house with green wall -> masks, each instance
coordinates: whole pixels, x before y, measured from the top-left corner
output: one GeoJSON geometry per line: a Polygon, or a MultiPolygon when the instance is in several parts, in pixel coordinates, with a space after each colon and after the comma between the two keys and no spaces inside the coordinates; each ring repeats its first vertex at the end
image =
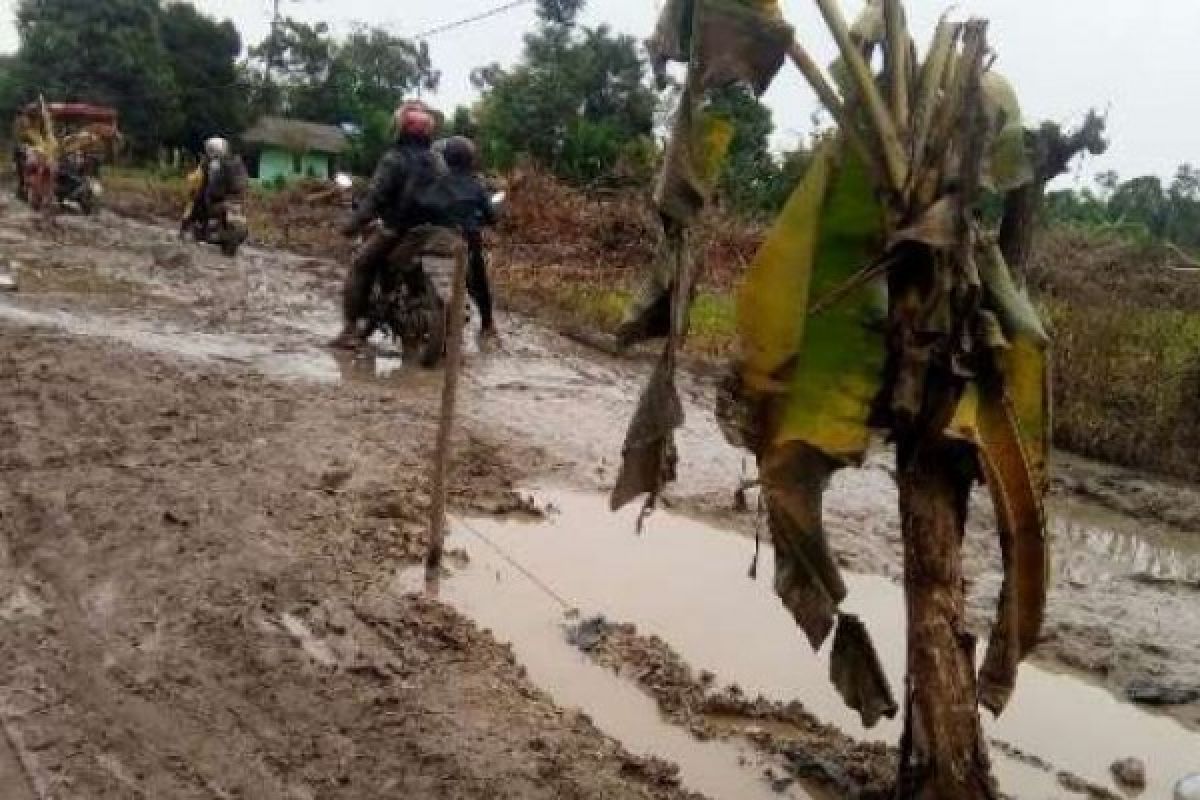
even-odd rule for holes
{"type": "Polygon", "coordinates": [[[251,177],[263,185],[305,179],[330,180],[336,172],[339,158],[350,146],[346,135],[339,127],[273,116],[264,116],[240,137],[246,149],[245,156],[251,177]]]}

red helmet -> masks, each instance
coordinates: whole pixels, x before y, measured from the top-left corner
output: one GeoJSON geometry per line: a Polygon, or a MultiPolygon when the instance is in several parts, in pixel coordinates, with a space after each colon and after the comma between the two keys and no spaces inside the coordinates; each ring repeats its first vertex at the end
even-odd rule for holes
{"type": "Polygon", "coordinates": [[[407,102],[397,109],[394,115],[395,130],[398,135],[417,136],[427,138],[432,138],[436,128],[436,119],[429,109],[420,102],[407,102]]]}

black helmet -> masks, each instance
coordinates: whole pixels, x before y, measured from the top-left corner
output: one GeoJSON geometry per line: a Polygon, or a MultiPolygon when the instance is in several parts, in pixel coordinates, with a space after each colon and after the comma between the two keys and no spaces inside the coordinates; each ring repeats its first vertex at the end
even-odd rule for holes
{"type": "Polygon", "coordinates": [[[459,170],[473,170],[476,165],[476,147],[471,140],[463,136],[454,136],[446,140],[443,149],[443,157],[447,166],[452,169],[459,170]]]}

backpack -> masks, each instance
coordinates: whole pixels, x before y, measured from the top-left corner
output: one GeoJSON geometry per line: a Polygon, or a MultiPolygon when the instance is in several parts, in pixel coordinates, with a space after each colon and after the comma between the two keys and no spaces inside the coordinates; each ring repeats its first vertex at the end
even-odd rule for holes
{"type": "Polygon", "coordinates": [[[413,200],[413,214],[418,223],[446,227],[463,228],[471,225],[480,212],[480,187],[473,175],[461,173],[439,171],[433,179],[416,188],[413,200]]]}
{"type": "Polygon", "coordinates": [[[222,185],[219,189],[220,196],[226,197],[243,195],[249,187],[249,177],[247,169],[241,156],[230,156],[221,159],[220,170],[222,185]]]}

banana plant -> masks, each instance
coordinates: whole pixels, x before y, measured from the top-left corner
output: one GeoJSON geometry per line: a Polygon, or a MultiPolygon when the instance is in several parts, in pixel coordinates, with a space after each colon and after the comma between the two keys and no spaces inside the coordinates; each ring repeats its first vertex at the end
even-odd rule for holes
{"type": "Polygon", "coordinates": [[[831,679],[868,726],[905,710],[898,798],[998,798],[977,706],[1000,715],[1014,690],[1019,663],[1036,647],[1045,609],[1048,556],[1044,508],[1049,424],[1047,333],[977,209],[985,192],[1015,193],[1034,179],[1016,93],[992,68],[986,20],[940,21],[922,58],[912,40],[901,0],[872,0],[852,25],[835,0],[814,0],[841,55],[828,71],[821,69],[786,25],[775,0],[681,0],[667,4],[653,42],[661,59],[687,62],[688,80],[657,196],[664,223],[663,255],[622,332],[629,341],[665,334],[669,341],[629,431],[613,504],[618,507],[645,493],[652,499],[674,475],[673,432],[683,420],[673,375],[698,269],[688,249],[688,227],[709,195],[727,134],[705,111],[706,92],[734,81],[760,93],[790,57],[836,122],[747,272],[739,297],[740,355],[723,387],[717,412],[727,436],[756,455],[776,560],[776,591],[816,650],[833,634],[831,679]],[[907,674],[901,703],[897,703],[864,624],[840,609],[847,592],[822,523],[822,495],[834,471],[862,463],[874,438],[895,446],[908,618],[907,674]],[[977,671],[976,638],[967,627],[961,549],[972,487],[984,482],[994,501],[1004,580],[986,655],[977,671]]]}

